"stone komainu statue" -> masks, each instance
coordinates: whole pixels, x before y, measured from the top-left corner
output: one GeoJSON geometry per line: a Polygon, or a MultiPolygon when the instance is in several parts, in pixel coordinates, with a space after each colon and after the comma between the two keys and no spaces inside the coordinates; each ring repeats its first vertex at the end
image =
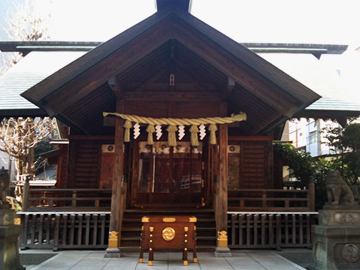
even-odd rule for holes
{"type": "Polygon", "coordinates": [[[327,204],[334,205],[346,205],[353,204],[354,202],[354,196],[349,186],[348,186],[338,170],[334,170],[329,172],[326,178],[325,183],[327,192],[328,202],[327,204]]]}

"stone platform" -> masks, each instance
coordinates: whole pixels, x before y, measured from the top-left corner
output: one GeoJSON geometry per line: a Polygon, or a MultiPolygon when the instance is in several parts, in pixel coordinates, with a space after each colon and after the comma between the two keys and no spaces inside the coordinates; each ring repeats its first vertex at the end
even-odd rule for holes
{"type": "Polygon", "coordinates": [[[313,226],[314,234],[315,237],[313,249],[313,258],[312,265],[308,268],[313,270],[328,269],[360,269],[360,210],[350,209],[342,209],[342,207],[332,207],[332,209],[320,210],[319,213],[319,225],[313,226]]]}

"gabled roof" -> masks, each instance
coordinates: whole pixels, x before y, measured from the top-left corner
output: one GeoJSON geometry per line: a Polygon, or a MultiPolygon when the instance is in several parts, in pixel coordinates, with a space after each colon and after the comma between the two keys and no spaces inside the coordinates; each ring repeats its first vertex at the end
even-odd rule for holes
{"type": "MultiPolygon", "coordinates": [[[[243,46],[237,43],[199,20],[183,10],[169,9],[164,8],[138,24],[92,50],[78,59],[56,72],[25,92],[22,96],[70,126],[89,134],[96,134],[102,129],[102,111],[108,111],[115,110],[115,96],[107,83],[110,78],[115,77],[125,84],[135,80],[141,75],[150,78],[152,72],[161,72],[161,68],[165,68],[173,47],[177,56],[176,63],[185,70],[190,71],[195,74],[195,80],[203,79],[218,87],[226,89],[229,78],[236,82],[233,90],[228,93],[227,98],[229,113],[233,112],[246,111],[249,120],[242,124],[244,132],[257,134],[266,133],[321,97],[308,88],[243,46]]],[[[213,95],[210,88],[208,95],[213,95]]]]}

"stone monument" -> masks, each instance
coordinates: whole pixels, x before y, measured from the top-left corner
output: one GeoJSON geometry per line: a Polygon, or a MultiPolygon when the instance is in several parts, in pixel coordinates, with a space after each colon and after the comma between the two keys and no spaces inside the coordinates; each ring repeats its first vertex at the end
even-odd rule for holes
{"type": "Polygon", "coordinates": [[[6,270],[21,270],[25,269],[21,264],[20,266],[19,255],[18,240],[21,229],[21,225],[14,225],[15,214],[15,210],[10,209],[10,204],[6,201],[7,191],[9,184],[9,176],[6,169],[5,171],[3,167],[0,171],[0,263],[1,269],[6,270]]]}
{"type": "Polygon", "coordinates": [[[312,270],[329,269],[360,269],[360,206],[354,200],[354,195],[349,187],[341,176],[337,170],[328,173],[325,184],[326,184],[328,201],[324,206],[322,210],[319,210],[319,225],[313,226],[314,237],[313,250],[313,255],[312,264],[307,268],[312,270]]]}

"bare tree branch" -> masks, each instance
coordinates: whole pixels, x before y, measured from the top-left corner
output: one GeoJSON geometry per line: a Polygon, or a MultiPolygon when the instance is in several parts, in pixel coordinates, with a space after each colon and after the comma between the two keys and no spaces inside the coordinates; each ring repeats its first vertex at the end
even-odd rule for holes
{"type": "MultiPolygon", "coordinates": [[[[15,4],[14,9],[9,11],[5,20],[7,21],[8,27],[3,29],[9,38],[9,40],[20,41],[31,41],[50,40],[49,25],[50,14],[44,15],[40,10],[35,4],[34,0],[28,0],[23,4],[15,4]]],[[[20,61],[22,58],[22,54],[18,52],[12,52],[2,53],[0,52],[3,64],[0,68],[0,77],[10,68],[20,61]]]]}

